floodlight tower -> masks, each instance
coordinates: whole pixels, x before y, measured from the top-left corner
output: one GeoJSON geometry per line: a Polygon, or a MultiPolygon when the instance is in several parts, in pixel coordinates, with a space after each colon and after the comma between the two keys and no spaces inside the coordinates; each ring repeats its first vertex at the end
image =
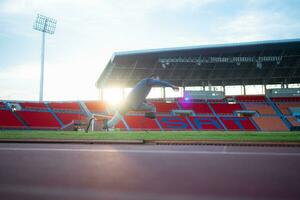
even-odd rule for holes
{"type": "Polygon", "coordinates": [[[40,83],[40,88],[39,101],[43,101],[43,93],[44,75],[44,66],[45,48],[45,33],[52,34],[50,35],[54,34],[56,26],[57,20],[50,18],[40,14],[38,14],[35,22],[33,28],[34,29],[38,31],[42,32],[42,37],[41,56],[41,64],[40,83]]]}

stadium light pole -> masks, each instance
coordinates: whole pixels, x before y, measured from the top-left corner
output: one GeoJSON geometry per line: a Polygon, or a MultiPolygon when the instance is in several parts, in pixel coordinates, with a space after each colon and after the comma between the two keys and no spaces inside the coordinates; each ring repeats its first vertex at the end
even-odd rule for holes
{"type": "Polygon", "coordinates": [[[44,76],[44,66],[45,48],[45,34],[47,33],[52,35],[55,31],[57,20],[50,18],[40,14],[38,14],[35,22],[33,28],[34,29],[38,31],[42,32],[42,36],[41,55],[41,63],[40,82],[40,86],[39,101],[43,101],[43,94],[44,76]]]}

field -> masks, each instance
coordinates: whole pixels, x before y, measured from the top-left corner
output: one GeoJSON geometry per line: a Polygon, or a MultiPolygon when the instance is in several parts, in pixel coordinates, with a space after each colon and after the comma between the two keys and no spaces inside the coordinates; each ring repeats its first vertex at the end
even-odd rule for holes
{"type": "Polygon", "coordinates": [[[216,140],[253,141],[276,142],[300,142],[300,132],[240,132],[236,131],[232,132],[208,131],[178,131],[148,132],[144,131],[138,132],[122,132],[118,131],[114,132],[97,132],[87,133],[83,132],[51,131],[32,131],[10,130],[12,131],[4,130],[0,130],[0,140],[3,139],[57,139],[96,140],[162,140],[216,140]]]}

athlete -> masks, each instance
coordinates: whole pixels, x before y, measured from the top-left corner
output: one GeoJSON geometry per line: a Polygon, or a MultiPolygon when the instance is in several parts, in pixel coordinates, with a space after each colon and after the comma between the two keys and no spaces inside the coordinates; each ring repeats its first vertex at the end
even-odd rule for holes
{"type": "Polygon", "coordinates": [[[122,119],[122,115],[126,114],[129,111],[151,111],[145,114],[149,117],[151,118],[155,118],[155,114],[156,110],[155,106],[150,103],[146,101],[146,97],[147,97],[152,87],[171,87],[174,91],[178,91],[179,89],[178,87],[169,83],[168,82],[159,80],[159,78],[154,76],[155,75],[151,75],[151,76],[140,81],[137,84],[132,90],[127,97],[125,101],[118,111],[117,109],[115,114],[111,119],[106,122],[103,128],[108,129],[113,127],[122,119]]]}

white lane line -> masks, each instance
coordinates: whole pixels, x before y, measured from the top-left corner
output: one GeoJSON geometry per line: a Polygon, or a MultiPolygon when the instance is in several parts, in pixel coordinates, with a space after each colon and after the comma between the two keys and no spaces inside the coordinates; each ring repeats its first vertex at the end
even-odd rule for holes
{"type": "Polygon", "coordinates": [[[187,151],[165,150],[138,150],[116,149],[81,149],[53,148],[20,148],[6,147],[2,147],[1,146],[0,151],[47,151],[60,152],[58,151],[67,152],[88,152],[109,153],[129,153],[160,154],[198,154],[203,155],[207,154],[212,155],[254,155],[273,156],[300,156],[300,153],[295,153],[273,152],[241,152],[219,151],[187,151]]]}

